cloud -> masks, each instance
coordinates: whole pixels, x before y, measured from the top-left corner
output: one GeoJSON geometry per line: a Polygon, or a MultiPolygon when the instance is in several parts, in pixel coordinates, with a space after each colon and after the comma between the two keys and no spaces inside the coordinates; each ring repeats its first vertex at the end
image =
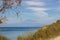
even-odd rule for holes
{"type": "Polygon", "coordinates": [[[29,8],[25,8],[31,11],[35,11],[32,13],[36,16],[34,17],[38,17],[32,20],[34,20],[38,23],[44,23],[43,20],[44,22],[45,18],[49,18],[49,14],[46,12],[44,11],[51,10],[49,8],[45,8],[37,7],[27,7],[29,8]]]}
{"type": "Polygon", "coordinates": [[[32,1],[25,1],[24,3],[31,6],[44,6],[46,4],[44,2],[32,1]]]}
{"type": "Polygon", "coordinates": [[[41,11],[39,12],[35,12],[34,14],[39,17],[41,18],[44,17],[48,17],[48,13],[44,12],[45,11],[41,11]]]}
{"type": "Polygon", "coordinates": [[[50,10],[48,8],[44,8],[36,7],[27,7],[29,8],[25,8],[27,9],[35,11],[41,11],[50,10]]]}
{"type": "Polygon", "coordinates": [[[10,18],[12,17],[8,17],[8,21],[6,21],[8,25],[9,24],[20,23],[24,22],[26,19],[19,17],[21,18],[12,18],[14,17],[10,18]]]}

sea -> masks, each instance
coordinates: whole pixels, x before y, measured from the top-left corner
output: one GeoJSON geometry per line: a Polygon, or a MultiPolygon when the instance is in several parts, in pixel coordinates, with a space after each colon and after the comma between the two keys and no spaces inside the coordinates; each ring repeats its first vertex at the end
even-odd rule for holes
{"type": "Polygon", "coordinates": [[[31,33],[33,34],[37,31],[39,31],[37,30],[41,27],[0,27],[0,36],[3,36],[9,38],[9,40],[18,40],[16,39],[20,36],[26,36],[31,33]]]}

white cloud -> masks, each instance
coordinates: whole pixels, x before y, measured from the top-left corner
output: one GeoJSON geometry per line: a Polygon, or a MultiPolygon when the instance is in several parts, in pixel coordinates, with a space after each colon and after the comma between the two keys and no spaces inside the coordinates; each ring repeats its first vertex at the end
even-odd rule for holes
{"type": "Polygon", "coordinates": [[[9,24],[20,23],[24,22],[26,19],[20,18],[10,18],[12,17],[8,18],[7,24],[9,24]]]}
{"type": "Polygon", "coordinates": [[[39,12],[35,12],[34,14],[39,17],[41,18],[44,17],[48,17],[48,13],[44,12],[45,11],[41,11],[39,12]]]}
{"type": "Polygon", "coordinates": [[[46,4],[44,2],[32,1],[25,1],[24,3],[28,4],[26,5],[35,6],[44,6],[46,4]]]}
{"type": "Polygon", "coordinates": [[[27,9],[35,11],[41,11],[50,10],[48,8],[44,8],[36,7],[27,7],[29,8],[25,8],[27,9]]]}
{"type": "Polygon", "coordinates": [[[31,19],[33,20],[37,23],[44,24],[46,23],[47,24],[51,22],[46,22],[49,20],[50,21],[51,18],[50,18],[48,13],[44,11],[51,10],[49,8],[45,8],[37,7],[28,7],[27,9],[35,12],[32,13],[34,14],[36,18],[31,19]]]}

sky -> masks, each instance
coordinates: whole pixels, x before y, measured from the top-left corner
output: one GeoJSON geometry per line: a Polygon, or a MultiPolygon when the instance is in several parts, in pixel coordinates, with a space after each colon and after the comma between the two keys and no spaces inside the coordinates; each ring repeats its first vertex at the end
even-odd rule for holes
{"type": "MultiPolygon", "coordinates": [[[[44,25],[50,24],[56,21],[55,21],[60,19],[60,0],[22,0],[22,2],[21,2],[21,6],[17,8],[16,8],[17,7],[16,4],[15,4],[13,9],[9,9],[9,10],[7,10],[6,14],[8,18],[8,21],[6,22],[7,24],[2,25],[2,26],[7,26],[8,27],[8,26],[11,26],[12,27],[12,26],[24,27],[24,26],[26,27],[27,26],[27,27],[39,27],[39,26],[44,26],[44,25]],[[16,17],[16,14],[15,15],[13,11],[15,10],[15,11],[18,11],[20,14],[19,14],[19,17],[16,17]],[[10,13],[9,15],[8,13],[10,13]],[[12,13],[13,13],[13,14],[12,13]]],[[[1,25],[0,26],[1,26],[1,25]]]]}

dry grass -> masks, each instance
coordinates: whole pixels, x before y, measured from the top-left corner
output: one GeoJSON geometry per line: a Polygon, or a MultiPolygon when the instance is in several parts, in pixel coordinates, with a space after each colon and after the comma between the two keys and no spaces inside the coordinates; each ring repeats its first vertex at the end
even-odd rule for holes
{"type": "MultiPolygon", "coordinates": [[[[45,26],[41,28],[34,34],[33,35],[29,33],[29,35],[27,37],[21,36],[18,37],[17,40],[58,40],[60,37],[57,36],[60,36],[60,20],[57,21],[57,22],[50,25],[45,26]],[[55,38],[57,39],[54,39],[55,38]]],[[[0,40],[1,40],[1,36],[0,35],[0,40]]],[[[5,40],[5,39],[4,38],[4,40],[5,40]]]]}
{"type": "Polygon", "coordinates": [[[60,20],[57,21],[57,22],[50,25],[45,26],[39,29],[35,34],[31,36],[29,34],[28,38],[25,39],[28,40],[48,40],[52,38],[54,38],[60,35],[60,20]]]}

